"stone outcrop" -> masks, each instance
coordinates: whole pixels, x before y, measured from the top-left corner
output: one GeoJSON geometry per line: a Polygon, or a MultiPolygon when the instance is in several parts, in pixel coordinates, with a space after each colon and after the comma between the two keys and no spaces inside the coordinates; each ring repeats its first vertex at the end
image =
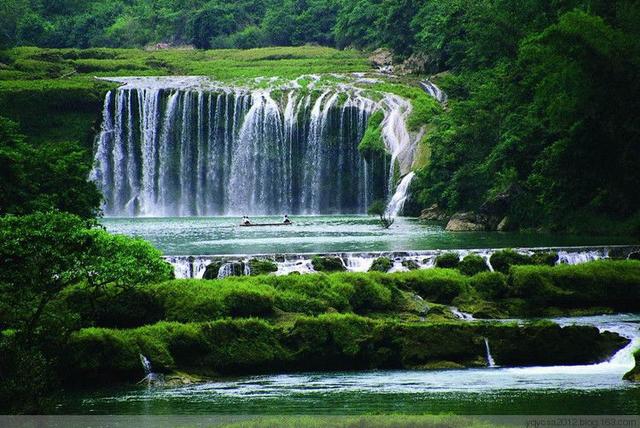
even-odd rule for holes
{"type": "Polygon", "coordinates": [[[446,226],[445,230],[458,232],[463,231],[484,231],[489,229],[486,216],[480,215],[473,212],[460,212],[462,213],[457,213],[452,216],[446,226]]]}
{"type": "Polygon", "coordinates": [[[445,221],[448,217],[446,212],[437,205],[439,204],[434,204],[429,207],[423,210],[420,215],[419,220],[424,221],[445,221]]]}
{"type": "Polygon", "coordinates": [[[639,350],[634,353],[635,360],[635,367],[624,375],[624,379],[627,380],[635,382],[640,382],[640,350],[639,350]]]}
{"type": "Polygon", "coordinates": [[[390,73],[393,72],[393,55],[391,51],[383,48],[378,48],[369,56],[369,60],[374,68],[376,68],[382,72],[386,72],[390,73]]]}

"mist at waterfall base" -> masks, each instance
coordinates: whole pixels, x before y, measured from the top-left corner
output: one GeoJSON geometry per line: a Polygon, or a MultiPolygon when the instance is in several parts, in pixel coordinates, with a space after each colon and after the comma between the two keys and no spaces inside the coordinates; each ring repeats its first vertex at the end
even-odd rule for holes
{"type": "Polygon", "coordinates": [[[303,89],[295,80],[287,89],[253,89],[223,86],[204,78],[116,78],[123,85],[105,96],[101,130],[96,141],[95,160],[91,176],[105,196],[103,210],[106,216],[145,216],[149,217],[284,214],[365,213],[374,199],[390,200],[389,211],[396,216],[402,208],[412,176],[402,182],[404,194],[391,197],[396,190],[395,176],[409,173],[416,141],[408,133],[405,122],[412,105],[394,94],[378,94],[379,100],[364,95],[361,89],[343,84],[317,89],[314,81],[303,89]],[[388,154],[381,156],[361,154],[358,148],[370,117],[376,110],[384,113],[381,132],[388,154]]]}
{"type": "Polygon", "coordinates": [[[602,331],[613,331],[631,339],[631,343],[607,362],[591,365],[514,368],[486,368],[455,370],[392,370],[285,374],[229,377],[206,383],[174,388],[149,388],[141,386],[99,391],[68,398],[58,406],[59,413],[124,414],[367,414],[394,413],[421,414],[428,413],[489,414],[640,414],[640,385],[622,380],[623,374],[633,367],[632,351],[640,346],[640,315],[607,315],[578,318],[565,318],[553,320],[562,325],[577,324],[595,325],[602,331]]]}

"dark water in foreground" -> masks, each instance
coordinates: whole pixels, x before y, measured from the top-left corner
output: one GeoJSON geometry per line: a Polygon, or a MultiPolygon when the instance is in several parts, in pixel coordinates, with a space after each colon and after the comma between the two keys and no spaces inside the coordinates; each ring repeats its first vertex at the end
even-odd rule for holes
{"type": "MultiPolygon", "coordinates": [[[[426,225],[409,218],[398,218],[389,230],[381,228],[374,216],[292,216],[293,225],[243,228],[238,226],[240,219],[233,217],[142,218],[104,218],[101,223],[111,232],[145,238],[167,255],[199,255],[293,253],[361,252],[376,251],[402,251],[448,249],[566,246],[587,246],[625,244],[637,244],[637,240],[626,237],[524,233],[470,232],[459,233],[445,232],[443,225],[433,224],[426,225]]],[[[251,217],[253,223],[269,223],[282,221],[280,217],[251,217]]]]}
{"type": "Polygon", "coordinates": [[[629,337],[633,341],[607,362],[594,365],[515,368],[494,368],[424,371],[411,370],[282,374],[225,378],[201,384],[174,388],[150,387],[140,385],[75,394],[59,404],[57,411],[64,414],[246,414],[274,415],[329,414],[337,415],[401,413],[406,414],[444,413],[463,414],[640,414],[640,385],[622,380],[623,374],[634,366],[632,352],[640,346],[640,315],[618,315],[555,320],[561,324],[589,324],[629,337]]]}

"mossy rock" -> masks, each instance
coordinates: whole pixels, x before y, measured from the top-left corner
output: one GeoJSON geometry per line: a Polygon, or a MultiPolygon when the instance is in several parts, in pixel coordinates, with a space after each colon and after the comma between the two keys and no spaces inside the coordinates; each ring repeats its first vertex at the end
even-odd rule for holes
{"type": "Polygon", "coordinates": [[[330,257],[314,256],[312,259],[312,265],[314,269],[319,272],[337,272],[346,271],[346,267],[342,261],[339,257],[330,257]]]}
{"type": "Polygon", "coordinates": [[[472,276],[482,272],[490,270],[485,261],[481,256],[473,254],[469,254],[463,258],[463,260],[459,262],[458,267],[461,273],[468,276],[472,276]]]}
{"type": "Polygon", "coordinates": [[[449,253],[444,253],[437,256],[435,264],[437,268],[444,268],[453,269],[459,266],[460,261],[458,253],[452,252],[447,252],[449,253]]]}
{"type": "Polygon", "coordinates": [[[250,275],[254,276],[259,275],[263,275],[276,272],[279,269],[276,263],[270,260],[262,259],[251,259],[248,263],[250,270],[250,275]]]}
{"type": "Polygon", "coordinates": [[[402,262],[402,266],[409,270],[415,270],[419,269],[419,266],[415,261],[411,260],[403,260],[402,262]]]}
{"type": "Polygon", "coordinates": [[[203,279],[207,280],[211,280],[219,278],[218,277],[219,270],[223,263],[224,262],[212,262],[207,266],[203,275],[203,279]]]}
{"type": "Polygon", "coordinates": [[[512,265],[527,265],[534,264],[532,257],[524,254],[521,254],[509,249],[505,250],[498,251],[491,255],[490,262],[494,270],[507,274],[512,265]]]}
{"type": "Polygon", "coordinates": [[[634,354],[635,361],[635,365],[633,369],[626,373],[623,378],[630,381],[636,382],[640,382],[640,350],[637,350],[634,354]]]}
{"type": "Polygon", "coordinates": [[[470,280],[470,285],[479,292],[482,297],[490,300],[501,299],[507,295],[509,289],[506,276],[499,272],[482,272],[473,276],[470,280]]]}
{"type": "Polygon", "coordinates": [[[384,257],[379,257],[374,260],[371,267],[370,267],[369,271],[387,272],[393,267],[393,263],[390,258],[384,257]]]}
{"type": "Polygon", "coordinates": [[[553,252],[543,253],[536,253],[531,256],[531,260],[534,264],[539,265],[555,266],[559,259],[558,253],[553,252]]]}

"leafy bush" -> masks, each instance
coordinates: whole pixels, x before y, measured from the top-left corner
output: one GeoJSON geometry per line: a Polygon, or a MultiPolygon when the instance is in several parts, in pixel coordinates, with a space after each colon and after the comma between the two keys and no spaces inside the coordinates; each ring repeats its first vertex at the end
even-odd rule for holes
{"type": "Polygon", "coordinates": [[[473,254],[469,254],[463,258],[463,260],[459,262],[458,268],[463,275],[472,276],[481,272],[488,271],[489,269],[485,261],[481,256],[473,254]]]}
{"type": "Polygon", "coordinates": [[[437,268],[447,268],[452,269],[457,267],[460,261],[459,254],[452,252],[447,252],[449,253],[444,253],[437,256],[435,264],[437,268]]]}

